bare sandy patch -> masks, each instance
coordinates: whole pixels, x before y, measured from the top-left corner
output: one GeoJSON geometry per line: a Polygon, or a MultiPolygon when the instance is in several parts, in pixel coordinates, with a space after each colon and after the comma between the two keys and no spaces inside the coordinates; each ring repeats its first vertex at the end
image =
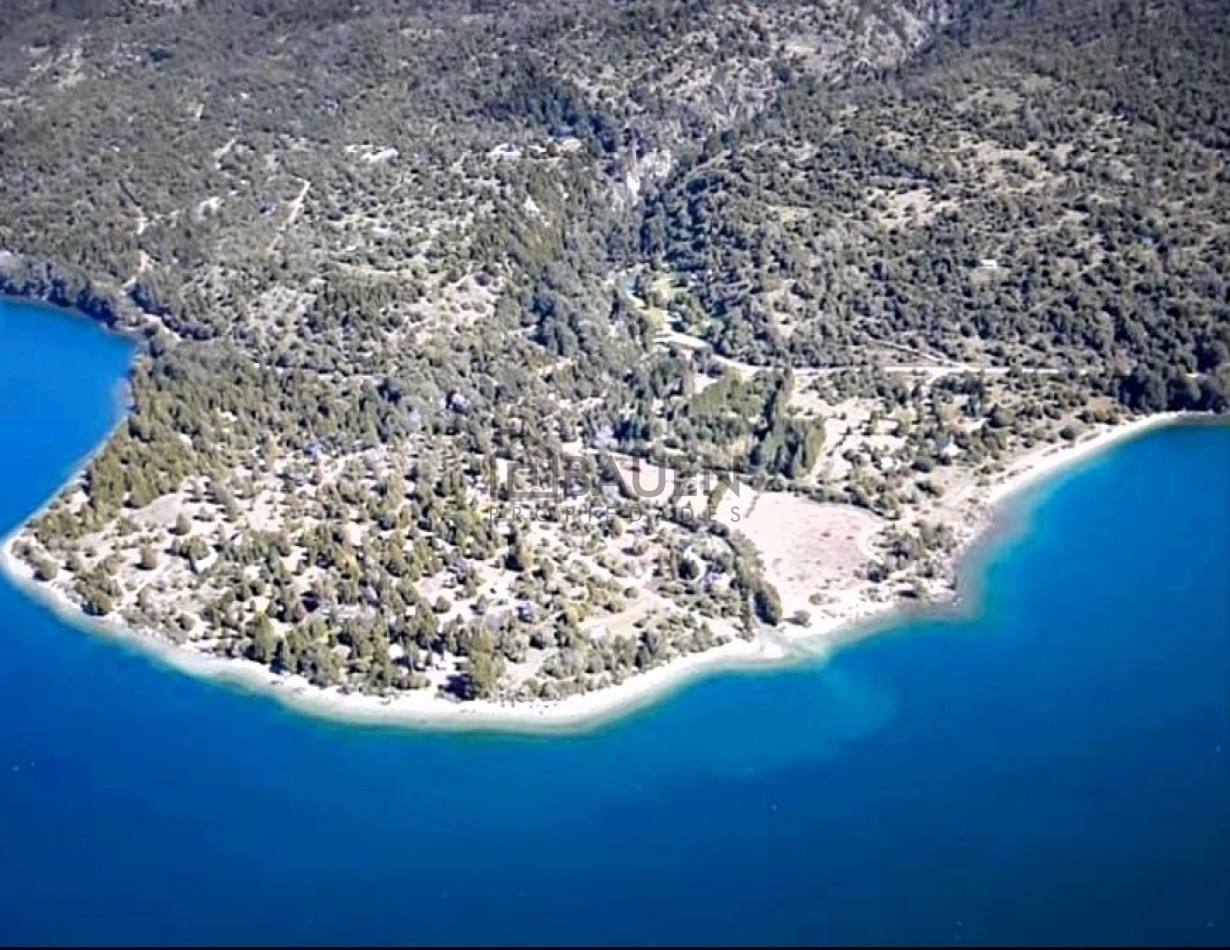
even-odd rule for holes
{"type": "Polygon", "coordinates": [[[812,595],[859,584],[869,559],[871,538],[881,529],[882,520],[866,510],[847,505],[822,504],[789,492],[764,492],[755,496],[753,503],[745,507],[735,529],[746,535],[761,553],[765,577],[777,590],[787,617],[799,610],[810,611],[812,595]]]}

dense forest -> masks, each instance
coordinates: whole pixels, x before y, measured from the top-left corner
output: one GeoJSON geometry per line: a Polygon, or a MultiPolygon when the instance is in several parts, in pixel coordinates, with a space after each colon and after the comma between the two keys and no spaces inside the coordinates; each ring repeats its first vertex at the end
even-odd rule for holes
{"type": "Polygon", "coordinates": [[[658,266],[687,276],[697,302],[694,331],[725,355],[760,364],[787,361],[797,367],[839,364],[885,340],[958,359],[1084,369],[1093,385],[1134,409],[1225,408],[1230,335],[1226,262],[1228,104],[1224,66],[1230,61],[1230,26],[1219,3],[1034,3],[973,8],[922,57],[849,89],[805,81],[787,89],[761,117],[706,148],[646,205],[638,249],[658,266]]]}

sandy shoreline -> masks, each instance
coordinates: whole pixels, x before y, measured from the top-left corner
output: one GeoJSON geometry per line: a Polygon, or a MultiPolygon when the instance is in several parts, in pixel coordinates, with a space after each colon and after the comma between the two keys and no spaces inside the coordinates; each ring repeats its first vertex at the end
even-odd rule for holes
{"type": "MultiPolygon", "coordinates": [[[[803,628],[787,626],[761,633],[751,640],[736,639],[704,652],[687,655],[610,687],[559,700],[524,703],[477,701],[463,703],[439,697],[425,690],[389,699],[312,686],[301,678],[281,676],[252,661],[218,657],[149,633],[130,630],[117,620],[86,618],[62,590],[34,581],[33,569],[15,556],[12,549],[25,526],[20,524],[0,544],[0,570],[25,592],[69,623],[130,645],[183,672],[270,696],[290,707],[320,717],[348,722],[394,724],[425,728],[499,730],[525,733],[579,731],[659,701],[705,675],[720,671],[772,667],[824,656],[872,622],[882,622],[900,611],[903,604],[855,598],[844,603],[838,611],[803,628]]],[[[1124,423],[1074,443],[1044,447],[1019,459],[976,499],[990,510],[1002,507],[1011,496],[1116,445],[1189,416],[1184,413],[1164,413],[1124,423]]],[[[970,539],[972,544],[985,534],[993,517],[970,539]]],[[[963,558],[970,545],[963,545],[957,558],[963,558]]],[[[46,505],[25,522],[36,519],[46,505]]]]}
{"type": "Polygon", "coordinates": [[[1135,438],[1151,430],[1167,426],[1184,419],[1197,418],[1199,414],[1169,412],[1152,415],[1116,426],[1074,443],[1043,447],[1018,460],[1003,473],[985,495],[985,503],[992,507],[1001,506],[1010,496],[1018,494],[1041,481],[1127,440],[1135,438]]]}

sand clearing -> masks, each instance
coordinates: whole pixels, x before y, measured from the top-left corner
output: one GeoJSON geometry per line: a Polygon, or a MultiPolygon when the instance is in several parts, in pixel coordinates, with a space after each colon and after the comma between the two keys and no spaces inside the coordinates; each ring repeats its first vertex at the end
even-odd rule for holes
{"type": "Polygon", "coordinates": [[[822,504],[789,492],[763,492],[754,497],[747,513],[734,527],[753,542],[761,554],[766,578],[777,588],[787,618],[798,610],[810,611],[812,594],[825,594],[859,585],[870,556],[870,540],[881,528],[882,520],[868,511],[848,505],[822,504]]]}

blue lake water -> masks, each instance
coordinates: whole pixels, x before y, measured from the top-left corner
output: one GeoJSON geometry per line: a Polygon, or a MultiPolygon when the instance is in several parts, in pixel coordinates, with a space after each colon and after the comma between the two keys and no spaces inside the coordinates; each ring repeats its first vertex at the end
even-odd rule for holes
{"type": "MultiPolygon", "coordinates": [[[[979,568],[983,599],[977,617],[910,624],[846,649],[825,665],[707,679],[659,705],[589,735],[554,739],[432,734],[322,723],[286,711],[274,701],[185,677],[125,648],[70,628],[0,579],[0,942],[529,943],[1130,943],[1225,944],[1230,930],[1230,428],[1169,429],[1124,446],[1036,493],[1025,526],[979,568]]],[[[129,347],[76,320],[0,302],[0,532],[33,511],[116,421],[115,386],[130,359],[129,347]]]]}

